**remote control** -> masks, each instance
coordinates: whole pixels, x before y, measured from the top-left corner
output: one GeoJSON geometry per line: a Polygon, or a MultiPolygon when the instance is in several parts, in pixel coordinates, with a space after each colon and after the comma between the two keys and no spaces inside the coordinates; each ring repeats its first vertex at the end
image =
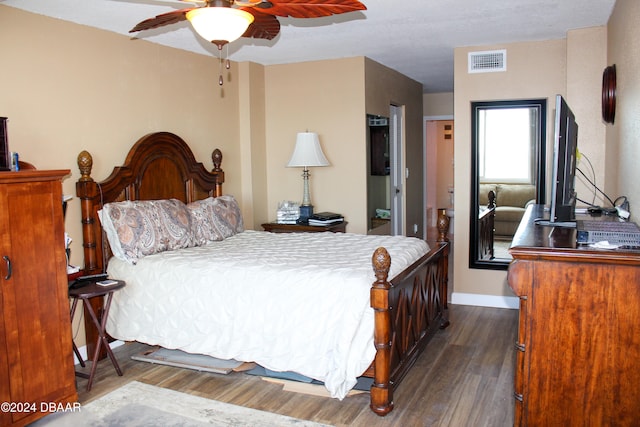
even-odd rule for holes
{"type": "Polygon", "coordinates": [[[106,280],[98,281],[95,283],[101,286],[108,286],[118,284],[118,281],[109,279],[106,280]]]}
{"type": "Polygon", "coordinates": [[[75,282],[95,281],[106,279],[108,275],[105,273],[101,273],[99,274],[87,275],[78,277],[75,282]]]}

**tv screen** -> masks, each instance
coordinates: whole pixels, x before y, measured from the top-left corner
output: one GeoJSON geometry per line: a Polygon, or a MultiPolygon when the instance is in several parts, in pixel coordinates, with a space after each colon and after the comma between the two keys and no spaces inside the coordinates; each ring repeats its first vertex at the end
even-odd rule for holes
{"type": "Polygon", "coordinates": [[[562,227],[575,227],[575,206],[576,202],[575,181],[575,176],[577,156],[577,149],[578,127],[573,113],[564,99],[561,95],[556,95],[556,102],[554,142],[554,150],[552,170],[550,215],[548,221],[538,221],[538,224],[562,227]]]}

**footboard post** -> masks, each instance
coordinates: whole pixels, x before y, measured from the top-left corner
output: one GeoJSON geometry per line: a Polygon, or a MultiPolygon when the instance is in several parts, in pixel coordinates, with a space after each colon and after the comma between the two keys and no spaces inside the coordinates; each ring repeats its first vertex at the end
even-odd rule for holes
{"type": "Polygon", "coordinates": [[[374,362],[374,380],[371,388],[370,401],[370,407],[377,415],[384,416],[392,410],[394,405],[392,387],[390,383],[391,369],[391,321],[389,307],[389,294],[390,284],[387,280],[391,261],[390,256],[385,248],[378,248],[374,253],[372,259],[373,268],[376,279],[371,289],[371,305],[374,310],[375,321],[374,334],[374,342],[376,349],[376,354],[374,362]]]}

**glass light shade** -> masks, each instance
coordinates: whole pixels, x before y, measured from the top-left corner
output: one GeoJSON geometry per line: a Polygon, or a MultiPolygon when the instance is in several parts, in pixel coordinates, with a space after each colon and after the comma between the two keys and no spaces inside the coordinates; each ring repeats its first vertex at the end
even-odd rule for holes
{"type": "Polygon", "coordinates": [[[329,166],[329,163],[322,150],[317,133],[309,132],[302,132],[297,134],[296,144],[293,153],[287,167],[306,167],[329,166]]]}
{"type": "Polygon", "coordinates": [[[228,7],[203,7],[191,10],[185,14],[186,16],[198,34],[206,40],[216,44],[220,46],[228,42],[232,42],[242,36],[249,26],[254,20],[254,16],[245,11],[228,7]]]}

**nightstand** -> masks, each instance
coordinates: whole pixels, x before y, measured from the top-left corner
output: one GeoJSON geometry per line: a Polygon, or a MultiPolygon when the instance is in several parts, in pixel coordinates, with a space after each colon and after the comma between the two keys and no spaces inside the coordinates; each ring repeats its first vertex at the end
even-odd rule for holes
{"type": "Polygon", "coordinates": [[[315,226],[303,224],[282,224],[274,222],[269,223],[265,223],[261,225],[265,231],[277,233],[306,232],[340,232],[345,233],[348,222],[346,221],[334,224],[323,226],[315,226]]]}

